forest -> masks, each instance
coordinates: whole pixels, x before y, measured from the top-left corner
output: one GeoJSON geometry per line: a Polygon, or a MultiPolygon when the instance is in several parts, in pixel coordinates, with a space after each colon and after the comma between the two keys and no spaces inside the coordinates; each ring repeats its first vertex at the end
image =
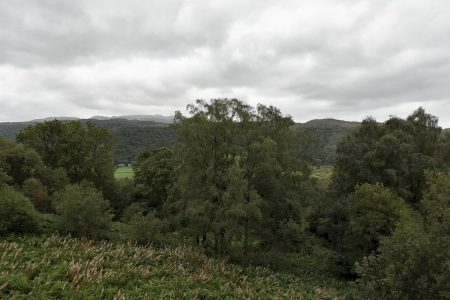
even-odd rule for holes
{"type": "Polygon", "coordinates": [[[237,99],[214,99],[209,101],[199,100],[187,106],[187,115],[176,111],[174,123],[165,129],[174,133],[170,147],[149,147],[140,153],[134,164],[134,178],[114,179],[117,141],[111,130],[92,122],[54,120],[29,125],[19,131],[14,142],[0,137],[0,298],[69,298],[76,297],[87,298],[102,294],[104,299],[143,298],[187,298],[210,299],[220,298],[363,299],[450,299],[450,133],[439,126],[438,118],[419,108],[404,119],[393,116],[383,123],[369,117],[347,128],[349,132],[332,147],[321,147],[320,127],[300,126],[276,107],[261,104],[253,107],[237,99]],[[312,174],[320,156],[319,164],[332,163],[331,176],[326,184],[312,174]]]}

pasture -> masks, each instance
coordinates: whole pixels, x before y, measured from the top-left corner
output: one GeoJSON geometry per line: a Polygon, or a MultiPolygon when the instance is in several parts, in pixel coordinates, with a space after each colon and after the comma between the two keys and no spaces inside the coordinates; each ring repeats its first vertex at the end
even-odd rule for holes
{"type": "Polygon", "coordinates": [[[132,167],[118,167],[115,172],[114,175],[115,178],[118,179],[130,178],[130,179],[134,177],[134,171],[132,167]]]}

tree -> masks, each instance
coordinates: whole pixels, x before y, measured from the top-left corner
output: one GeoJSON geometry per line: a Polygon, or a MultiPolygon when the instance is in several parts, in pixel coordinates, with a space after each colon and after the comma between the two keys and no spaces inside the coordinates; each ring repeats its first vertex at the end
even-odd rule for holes
{"type": "Polygon", "coordinates": [[[79,121],[74,121],[66,122],[55,120],[54,121],[39,123],[28,126],[17,135],[17,140],[25,145],[34,149],[41,155],[46,166],[51,169],[63,168],[72,183],[79,183],[84,180],[88,180],[94,183],[96,187],[100,189],[108,199],[113,197],[114,169],[114,159],[113,155],[114,139],[110,132],[106,129],[97,127],[93,123],[89,123],[84,128],[79,121]]]}
{"type": "Polygon", "coordinates": [[[8,185],[12,180],[12,178],[6,174],[2,168],[0,166],[0,188],[4,188],[3,187],[8,185]]]}
{"type": "Polygon", "coordinates": [[[445,169],[450,161],[449,157],[444,154],[450,149],[450,143],[444,140],[441,134],[441,129],[437,124],[437,118],[424,112],[423,108],[419,108],[405,120],[393,117],[384,123],[378,123],[373,119],[369,118],[363,121],[360,127],[355,130],[338,145],[336,153],[336,159],[333,177],[333,186],[339,196],[350,194],[358,184],[369,183],[381,183],[412,204],[417,205],[420,200],[425,180],[424,171],[428,169],[433,170],[445,169]]]}
{"type": "Polygon", "coordinates": [[[349,196],[347,204],[347,217],[346,232],[341,241],[339,241],[340,252],[344,255],[346,264],[353,269],[354,263],[359,261],[364,257],[377,250],[382,238],[391,235],[395,228],[395,225],[402,215],[409,212],[409,208],[403,199],[392,193],[390,190],[379,184],[372,185],[368,184],[364,184],[356,187],[355,192],[349,196]]]}
{"type": "Polygon", "coordinates": [[[0,188],[0,234],[11,233],[37,233],[40,229],[40,221],[39,214],[37,213],[29,199],[22,194],[10,187],[4,186],[0,188]]]}
{"type": "Polygon", "coordinates": [[[0,137],[0,166],[7,174],[11,179],[10,185],[21,186],[25,180],[38,172],[43,166],[40,156],[32,149],[4,140],[0,137]]]}
{"type": "Polygon", "coordinates": [[[427,172],[426,177],[426,186],[420,206],[421,215],[416,212],[402,216],[397,227],[392,235],[383,239],[377,254],[370,257],[359,267],[359,272],[362,276],[359,287],[360,291],[369,295],[373,298],[400,299],[449,299],[450,293],[450,174],[427,172]]]}
{"type": "Polygon", "coordinates": [[[41,155],[44,162],[48,167],[55,168],[60,166],[60,159],[62,155],[62,148],[65,128],[63,122],[56,120],[53,121],[38,123],[28,126],[17,135],[17,141],[27,145],[36,150],[41,155]]]}
{"type": "Polygon", "coordinates": [[[42,212],[48,212],[52,210],[51,201],[47,189],[38,179],[34,178],[29,178],[23,183],[22,190],[25,196],[29,198],[33,204],[36,209],[42,212]]]}
{"type": "Polygon", "coordinates": [[[198,100],[196,105],[188,105],[189,119],[177,113],[175,126],[178,136],[175,152],[177,161],[177,182],[181,195],[179,203],[182,224],[188,234],[194,237],[198,243],[211,246],[219,253],[227,251],[235,239],[248,247],[250,232],[255,232],[254,238],[261,241],[264,247],[272,247],[281,242],[294,244],[300,229],[300,208],[304,193],[302,184],[308,180],[308,162],[297,158],[295,145],[298,141],[292,129],[294,123],[290,117],[283,116],[279,110],[272,106],[259,105],[256,109],[236,99],[216,99],[209,102],[198,100]]]}
{"type": "Polygon", "coordinates": [[[163,218],[167,216],[167,202],[175,181],[175,163],[173,150],[168,148],[159,148],[151,151],[142,153],[139,157],[134,167],[135,173],[135,182],[138,188],[138,192],[149,207],[155,210],[156,215],[163,218]]]}
{"type": "Polygon", "coordinates": [[[103,199],[102,194],[87,183],[68,185],[64,190],[55,194],[54,204],[58,215],[59,215],[58,228],[61,232],[73,234],[77,236],[83,236],[91,238],[107,237],[111,226],[112,215],[109,211],[109,205],[107,201],[103,199]]]}

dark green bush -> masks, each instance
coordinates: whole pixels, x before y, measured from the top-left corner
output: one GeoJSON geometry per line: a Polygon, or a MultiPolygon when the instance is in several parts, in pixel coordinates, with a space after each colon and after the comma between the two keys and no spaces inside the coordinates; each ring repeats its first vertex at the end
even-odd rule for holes
{"type": "Polygon", "coordinates": [[[86,184],[78,185],[68,185],[63,191],[55,193],[54,203],[59,219],[57,222],[57,227],[60,232],[66,233],[70,233],[76,236],[82,236],[92,238],[103,238],[108,236],[111,225],[112,215],[109,211],[109,205],[107,201],[103,199],[102,194],[90,185],[86,184]]]}
{"type": "Polygon", "coordinates": [[[422,214],[412,213],[401,218],[397,227],[392,235],[383,239],[377,255],[373,255],[363,261],[357,268],[360,278],[358,292],[364,299],[450,299],[450,179],[450,175],[439,173],[427,173],[427,185],[420,206],[422,214]]]}
{"type": "Polygon", "coordinates": [[[5,186],[0,188],[0,234],[9,233],[32,233],[40,231],[40,218],[38,213],[34,208],[30,200],[20,193],[10,187],[5,186]]]}
{"type": "Polygon", "coordinates": [[[33,204],[36,209],[42,212],[48,212],[52,210],[51,205],[51,201],[47,189],[38,179],[34,178],[29,178],[24,181],[22,188],[23,193],[31,200],[33,204]]]}

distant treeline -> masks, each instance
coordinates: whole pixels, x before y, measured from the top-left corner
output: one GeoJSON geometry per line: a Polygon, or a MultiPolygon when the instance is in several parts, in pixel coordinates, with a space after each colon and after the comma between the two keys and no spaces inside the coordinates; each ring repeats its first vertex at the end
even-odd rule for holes
{"type": "MultiPolygon", "coordinates": [[[[120,119],[103,120],[89,119],[81,119],[81,124],[85,125],[89,122],[103,128],[109,129],[112,134],[115,138],[115,150],[114,152],[116,164],[125,163],[123,164],[133,163],[141,152],[147,150],[162,147],[174,147],[176,138],[175,131],[169,124],[148,121],[144,121],[120,119]]],[[[33,125],[35,122],[13,122],[9,123],[0,123],[0,137],[4,137],[10,140],[15,141],[18,133],[29,125],[33,125]]]]}
{"type": "MultiPolygon", "coordinates": [[[[109,129],[116,139],[115,154],[114,152],[116,164],[131,164],[135,162],[139,154],[145,151],[163,147],[174,147],[176,140],[176,135],[175,131],[169,124],[150,121],[144,121],[120,119],[101,120],[93,119],[84,119],[79,121],[84,125],[91,122],[100,127],[109,129]]],[[[319,141],[316,154],[314,160],[314,165],[330,165],[334,163],[336,147],[339,141],[361,123],[336,120],[332,119],[321,119],[319,120],[314,120],[304,123],[298,123],[297,126],[303,127],[317,136],[319,141]]],[[[16,139],[16,134],[26,127],[33,124],[33,122],[13,122],[9,123],[0,123],[0,137],[4,137],[13,141],[16,139]]]]}

